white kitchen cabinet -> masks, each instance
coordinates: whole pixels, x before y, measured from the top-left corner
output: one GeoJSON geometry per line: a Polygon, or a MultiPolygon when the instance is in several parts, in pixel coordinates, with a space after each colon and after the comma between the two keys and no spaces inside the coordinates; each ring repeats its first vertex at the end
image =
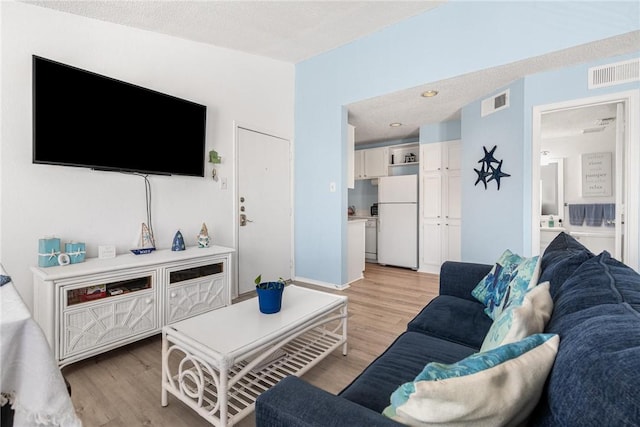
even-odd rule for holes
{"type": "Polygon", "coordinates": [[[422,166],[421,173],[422,183],[420,204],[421,208],[421,244],[420,271],[438,274],[442,263],[448,260],[457,261],[461,259],[460,243],[461,217],[460,141],[445,142],[421,145],[421,152],[420,157],[422,166]]]}
{"type": "Polygon", "coordinates": [[[431,172],[451,170],[461,170],[461,145],[459,140],[446,142],[426,144],[421,145],[421,157],[422,170],[425,172],[431,172]]]}
{"type": "Polygon", "coordinates": [[[388,175],[388,147],[381,147],[379,148],[356,150],[355,153],[354,165],[355,171],[355,179],[369,179],[376,178],[388,175]]]}
{"type": "Polygon", "coordinates": [[[355,127],[352,125],[348,125],[347,132],[348,132],[347,137],[347,188],[351,189],[355,189],[355,178],[356,174],[355,169],[356,169],[355,164],[355,127]]]}
{"type": "Polygon", "coordinates": [[[230,304],[230,283],[229,268],[233,249],[217,246],[206,248],[189,247],[184,251],[159,250],[143,255],[124,254],[110,259],[90,258],[81,263],[46,268],[32,267],[34,286],[34,318],[41,327],[59,365],[63,366],[158,333],[164,325],[201,313],[230,304]]]}
{"type": "Polygon", "coordinates": [[[367,221],[366,219],[353,219],[348,221],[347,236],[347,284],[349,284],[363,278],[363,273],[365,269],[365,225],[367,221]]]}

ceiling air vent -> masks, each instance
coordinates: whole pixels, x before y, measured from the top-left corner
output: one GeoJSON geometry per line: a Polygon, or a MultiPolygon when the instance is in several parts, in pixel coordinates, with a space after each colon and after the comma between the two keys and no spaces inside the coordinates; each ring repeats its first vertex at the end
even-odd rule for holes
{"type": "Polygon", "coordinates": [[[589,68],[589,89],[601,88],[636,81],[640,81],[640,58],[636,59],[609,64],[601,66],[589,68]]]}
{"type": "Polygon", "coordinates": [[[486,116],[495,112],[509,107],[509,88],[503,92],[486,99],[481,102],[481,117],[486,116]]]}

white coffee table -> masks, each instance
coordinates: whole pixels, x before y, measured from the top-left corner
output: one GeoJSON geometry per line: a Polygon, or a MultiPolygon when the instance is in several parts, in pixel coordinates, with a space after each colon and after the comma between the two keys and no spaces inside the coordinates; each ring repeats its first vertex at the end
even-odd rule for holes
{"type": "Polygon", "coordinates": [[[259,311],[257,297],[165,326],[162,331],[162,406],[168,406],[168,392],[189,406],[214,426],[231,426],[253,411],[257,397],[288,375],[300,376],[340,346],[343,354],[347,355],[347,297],[313,290],[290,284],[284,290],[281,312],[266,315],[259,311]]]}

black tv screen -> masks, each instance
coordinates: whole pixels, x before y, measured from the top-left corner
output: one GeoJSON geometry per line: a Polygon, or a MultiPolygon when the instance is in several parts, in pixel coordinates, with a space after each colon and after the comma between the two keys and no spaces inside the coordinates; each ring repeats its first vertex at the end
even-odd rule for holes
{"type": "Polygon", "coordinates": [[[33,163],[86,167],[102,170],[168,175],[204,176],[205,148],[206,106],[33,55],[33,163]]]}

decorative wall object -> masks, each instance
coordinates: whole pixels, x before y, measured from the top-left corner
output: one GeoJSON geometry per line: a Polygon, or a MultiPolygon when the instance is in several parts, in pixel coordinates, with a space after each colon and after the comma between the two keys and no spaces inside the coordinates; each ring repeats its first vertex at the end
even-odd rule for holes
{"type": "Polygon", "coordinates": [[[601,153],[586,153],[581,155],[582,165],[582,197],[604,197],[612,195],[612,152],[603,152],[601,153]]]}
{"type": "Polygon", "coordinates": [[[494,146],[489,152],[483,145],[484,157],[477,162],[482,164],[480,170],[473,168],[477,175],[476,185],[481,182],[484,184],[485,189],[487,189],[487,183],[493,180],[496,182],[498,191],[500,188],[500,179],[504,177],[508,177],[511,175],[503,172],[502,169],[503,160],[498,160],[494,157],[494,153],[498,146],[494,146]]]}
{"type": "Polygon", "coordinates": [[[185,249],[185,245],[184,241],[183,236],[179,230],[178,230],[175,235],[173,241],[171,249],[173,251],[184,251],[185,249]]]}

